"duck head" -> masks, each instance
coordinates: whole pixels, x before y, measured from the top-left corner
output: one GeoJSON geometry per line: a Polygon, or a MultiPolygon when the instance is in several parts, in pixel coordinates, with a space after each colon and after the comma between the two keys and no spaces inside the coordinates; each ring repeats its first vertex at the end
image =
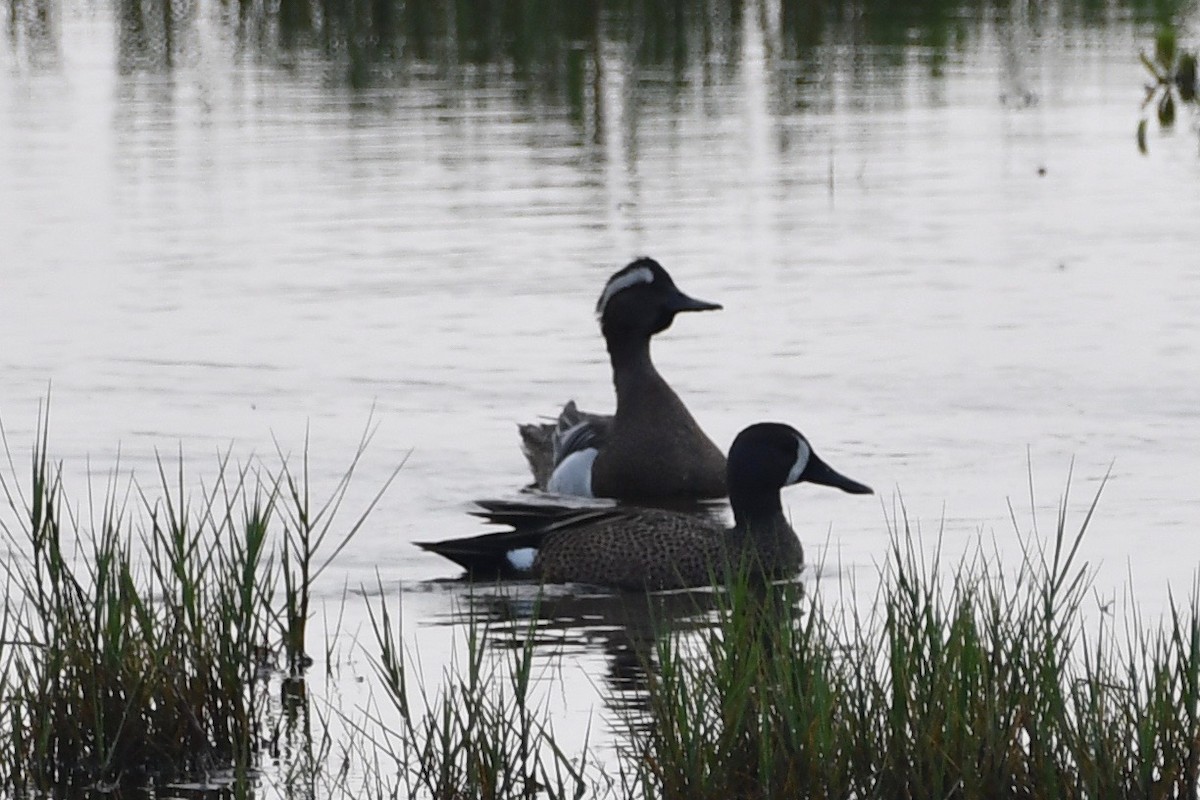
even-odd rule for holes
{"type": "Polygon", "coordinates": [[[727,473],[729,494],[735,517],[739,519],[769,515],[782,511],[778,492],[785,486],[803,482],[809,482],[841,489],[851,494],[871,494],[872,489],[839,473],[826,464],[813,450],[807,439],[793,427],[780,423],[757,423],[739,432],[728,452],[727,473]]]}
{"type": "Polygon", "coordinates": [[[668,328],[678,312],[720,310],[722,305],[692,298],[679,290],[666,270],[655,260],[643,256],[610,277],[597,303],[596,311],[605,337],[611,339],[617,336],[647,338],[668,328]]]}

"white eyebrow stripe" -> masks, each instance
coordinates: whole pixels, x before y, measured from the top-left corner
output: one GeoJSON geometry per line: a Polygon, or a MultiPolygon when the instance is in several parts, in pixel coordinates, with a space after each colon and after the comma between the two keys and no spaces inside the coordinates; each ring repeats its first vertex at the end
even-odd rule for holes
{"type": "Polygon", "coordinates": [[[654,275],[650,267],[640,267],[611,280],[605,289],[598,304],[598,314],[602,315],[609,300],[617,293],[631,286],[641,283],[653,283],[654,275]]]}
{"type": "Polygon", "coordinates": [[[811,455],[811,449],[803,439],[797,438],[797,458],[793,466],[788,475],[785,485],[791,485],[796,483],[800,478],[807,466],[811,455]]]}

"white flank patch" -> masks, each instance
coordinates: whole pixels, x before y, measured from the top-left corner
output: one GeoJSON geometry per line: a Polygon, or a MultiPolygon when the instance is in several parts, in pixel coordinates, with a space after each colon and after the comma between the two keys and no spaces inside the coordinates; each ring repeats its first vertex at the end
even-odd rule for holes
{"type": "Polygon", "coordinates": [[[555,468],[547,484],[547,491],[559,494],[589,497],[593,497],[591,485],[592,466],[598,454],[598,448],[587,448],[570,454],[555,468]]]}
{"type": "Polygon", "coordinates": [[[507,552],[506,557],[510,565],[515,569],[521,571],[528,571],[532,569],[538,549],[531,547],[517,548],[507,552]]]}
{"type": "Polygon", "coordinates": [[[797,437],[797,458],[793,466],[788,475],[785,485],[790,485],[794,484],[798,481],[806,468],[811,456],[811,449],[805,440],[797,437]]]}
{"type": "Polygon", "coordinates": [[[640,267],[612,279],[605,288],[598,305],[598,314],[602,316],[608,301],[617,293],[631,286],[641,283],[652,283],[654,279],[653,271],[648,267],[640,267]]]}

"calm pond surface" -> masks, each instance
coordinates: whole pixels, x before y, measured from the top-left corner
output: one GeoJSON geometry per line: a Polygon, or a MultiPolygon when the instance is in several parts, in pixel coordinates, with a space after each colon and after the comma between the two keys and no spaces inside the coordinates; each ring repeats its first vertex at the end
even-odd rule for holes
{"type": "MultiPolygon", "coordinates": [[[[709,3],[681,13],[649,4],[552,4],[488,18],[468,4],[409,3],[373,20],[336,17],[323,5],[263,14],[205,0],[166,9],[152,2],[5,0],[0,53],[0,415],[20,475],[48,392],[52,455],[63,460],[70,494],[83,502],[88,471],[103,478],[116,462],[151,483],[157,455],[183,454],[191,479],[202,482],[227,448],[239,459],[309,450],[315,484],[332,487],[371,419],[379,428],[354,479],[356,511],[406,458],[397,481],[326,577],[320,594],[336,609],[345,586],[402,586],[406,636],[435,677],[467,605],[502,619],[529,613],[531,593],[471,596],[452,565],[410,544],[482,530],[465,512],[472,498],[511,494],[528,479],[515,424],[555,412],[570,397],[591,410],[612,409],[610,373],[592,307],[607,276],[638,254],[659,258],[686,292],[725,304],[720,313],[682,317],[654,346],[658,366],[720,445],[753,420],[792,422],[835,468],[876,488],[876,498],[798,486],[784,497],[817,574],[871,581],[901,503],[931,545],[940,533],[952,553],[984,535],[1014,564],[1020,553],[1008,506],[1027,533],[1032,481],[1039,531],[1049,534],[1069,474],[1076,523],[1112,469],[1081,555],[1098,567],[1098,602],[1133,590],[1148,613],[1191,589],[1200,559],[1200,210],[1198,137],[1185,110],[1173,135],[1152,128],[1147,156],[1134,140],[1146,78],[1137,53],[1152,48],[1157,18],[1196,24],[1189,9],[1118,3],[709,3]]],[[[625,685],[630,651],[651,637],[603,594],[564,587],[543,610],[562,691],[555,712],[560,733],[604,739],[604,690],[625,685]]],[[[365,653],[349,643],[345,677],[370,674],[365,653]]],[[[352,600],[343,632],[366,630],[364,605],[352,600]]],[[[369,689],[333,680],[355,703],[369,689]]]]}

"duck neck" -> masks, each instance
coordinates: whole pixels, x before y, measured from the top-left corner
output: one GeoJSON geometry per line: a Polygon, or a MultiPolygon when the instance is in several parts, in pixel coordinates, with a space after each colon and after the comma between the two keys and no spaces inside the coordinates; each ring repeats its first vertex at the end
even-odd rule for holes
{"type": "Polygon", "coordinates": [[[729,485],[729,497],[734,516],[736,528],[752,535],[756,535],[763,531],[772,531],[782,523],[787,526],[786,520],[783,515],[779,491],[775,489],[760,490],[729,485]]]}
{"type": "Polygon", "coordinates": [[[735,505],[735,527],[732,532],[732,541],[735,552],[740,553],[740,557],[751,559],[748,563],[751,570],[765,574],[782,576],[794,573],[803,564],[803,552],[797,536],[784,516],[777,491],[770,496],[761,496],[755,501],[760,504],[751,510],[735,505]]]}
{"type": "Polygon", "coordinates": [[[635,390],[644,391],[647,383],[664,383],[650,358],[650,337],[634,336],[632,337],[606,337],[606,344],[610,357],[619,409],[623,395],[635,390]]]}

